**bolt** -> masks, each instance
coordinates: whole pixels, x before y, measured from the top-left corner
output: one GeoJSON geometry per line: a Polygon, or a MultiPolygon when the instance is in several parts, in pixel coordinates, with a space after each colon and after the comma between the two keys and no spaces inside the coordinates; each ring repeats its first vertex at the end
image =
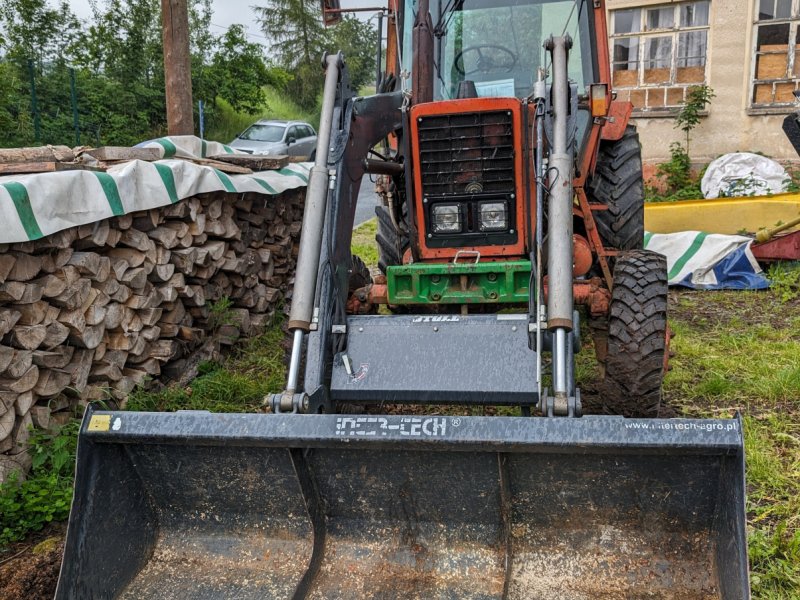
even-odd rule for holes
{"type": "Polygon", "coordinates": [[[492,299],[497,299],[498,296],[496,292],[492,292],[489,294],[489,298],[492,299]]]}
{"type": "Polygon", "coordinates": [[[487,276],[488,280],[493,282],[497,280],[497,275],[494,273],[489,273],[487,276]]]}
{"type": "Polygon", "coordinates": [[[309,407],[310,404],[309,399],[306,395],[302,401],[302,410],[304,411],[308,411],[309,407]]]}
{"type": "Polygon", "coordinates": [[[511,193],[513,194],[510,194],[510,198],[513,199],[515,198],[515,194],[511,193]]]}
{"type": "Polygon", "coordinates": [[[515,232],[515,230],[511,229],[510,232],[510,234],[514,234],[515,232]]]}
{"type": "Polygon", "coordinates": [[[517,326],[512,326],[512,332],[516,332],[517,330],[517,326]]]}
{"type": "Polygon", "coordinates": [[[428,198],[426,197],[424,198],[423,199],[423,203],[428,203],[428,198]]]}
{"type": "Polygon", "coordinates": [[[437,293],[435,293],[431,295],[432,300],[434,301],[438,301],[441,299],[441,295],[437,293]]]}
{"type": "Polygon", "coordinates": [[[364,331],[363,327],[359,327],[359,332],[363,332],[364,331]]]}
{"type": "Polygon", "coordinates": [[[440,276],[437,274],[431,276],[431,282],[436,283],[438,283],[440,280],[440,276]]]}
{"type": "Polygon", "coordinates": [[[439,328],[437,327],[433,327],[433,331],[436,332],[440,331],[439,330],[439,328]]]}
{"type": "Polygon", "coordinates": [[[430,234],[427,234],[427,238],[430,238],[428,239],[432,238],[432,234],[428,233],[430,234]]]}

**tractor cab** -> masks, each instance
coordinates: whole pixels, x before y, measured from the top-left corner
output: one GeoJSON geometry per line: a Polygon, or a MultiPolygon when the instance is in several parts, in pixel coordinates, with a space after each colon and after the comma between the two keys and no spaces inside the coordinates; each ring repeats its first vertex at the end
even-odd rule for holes
{"type": "MultiPolygon", "coordinates": [[[[596,59],[591,52],[593,35],[590,11],[580,2],[578,7],[573,0],[505,0],[498,2],[487,0],[433,0],[430,5],[432,32],[434,40],[433,66],[434,70],[434,101],[479,97],[516,97],[522,99],[531,96],[539,69],[549,69],[544,43],[551,35],[569,34],[573,41],[568,77],[582,90],[596,79],[596,59]]],[[[403,17],[403,69],[411,73],[416,67],[413,48],[413,31],[419,8],[419,0],[406,0],[403,17]]]]}

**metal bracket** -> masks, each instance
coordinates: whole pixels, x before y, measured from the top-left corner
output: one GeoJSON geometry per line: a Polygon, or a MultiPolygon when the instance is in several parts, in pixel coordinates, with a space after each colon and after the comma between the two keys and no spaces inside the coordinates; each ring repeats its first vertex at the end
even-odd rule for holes
{"type": "Polygon", "coordinates": [[[475,250],[458,250],[453,260],[453,264],[459,264],[459,259],[463,256],[468,256],[474,258],[474,264],[479,264],[481,255],[479,251],[475,250]]]}
{"type": "Polygon", "coordinates": [[[580,398],[580,390],[576,388],[574,396],[564,397],[555,397],[549,394],[549,390],[545,388],[539,402],[538,407],[544,416],[549,417],[561,416],[572,417],[578,417],[582,416],[582,406],[580,398]]]}
{"type": "Polygon", "coordinates": [[[294,414],[307,412],[309,407],[309,397],[304,393],[296,393],[292,394],[287,392],[268,395],[265,399],[265,403],[270,407],[273,414],[277,414],[290,413],[294,414]]]}

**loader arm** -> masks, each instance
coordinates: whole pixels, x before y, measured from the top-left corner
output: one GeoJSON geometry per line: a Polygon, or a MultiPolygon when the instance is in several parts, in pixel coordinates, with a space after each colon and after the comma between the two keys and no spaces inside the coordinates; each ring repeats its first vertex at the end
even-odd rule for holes
{"type": "Polygon", "coordinates": [[[336,132],[334,149],[331,161],[335,175],[328,213],[326,217],[319,265],[330,265],[320,270],[316,293],[318,322],[315,329],[308,334],[304,386],[310,402],[307,412],[331,412],[332,407],[327,386],[332,358],[334,325],[343,326],[344,308],[347,301],[349,272],[351,268],[351,244],[356,205],[368,151],[389,134],[400,129],[402,92],[357,98],[340,93],[335,110],[345,116],[341,119],[342,127],[336,132]],[[341,307],[337,315],[336,307],[341,307]]]}

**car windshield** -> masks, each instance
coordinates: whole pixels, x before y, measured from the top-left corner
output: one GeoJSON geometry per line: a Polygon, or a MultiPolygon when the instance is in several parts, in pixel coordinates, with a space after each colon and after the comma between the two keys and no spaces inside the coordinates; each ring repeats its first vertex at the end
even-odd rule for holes
{"type": "Polygon", "coordinates": [[[238,138],[242,140],[264,142],[278,142],[282,140],[286,129],[285,125],[271,124],[255,124],[242,133],[238,138]]]}
{"type": "MultiPolygon", "coordinates": [[[[580,90],[593,81],[593,64],[590,52],[582,52],[582,47],[590,47],[589,17],[591,9],[585,0],[430,0],[430,10],[434,28],[435,100],[456,99],[460,82],[467,80],[475,82],[478,97],[525,97],[530,94],[539,68],[549,66],[543,45],[549,36],[571,35],[574,43],[569,62],[569,74],[580,90]]],[[[413,70],[411,37],[418,0],[406,0],[403,63],[406,69],[413,70]]]]}

